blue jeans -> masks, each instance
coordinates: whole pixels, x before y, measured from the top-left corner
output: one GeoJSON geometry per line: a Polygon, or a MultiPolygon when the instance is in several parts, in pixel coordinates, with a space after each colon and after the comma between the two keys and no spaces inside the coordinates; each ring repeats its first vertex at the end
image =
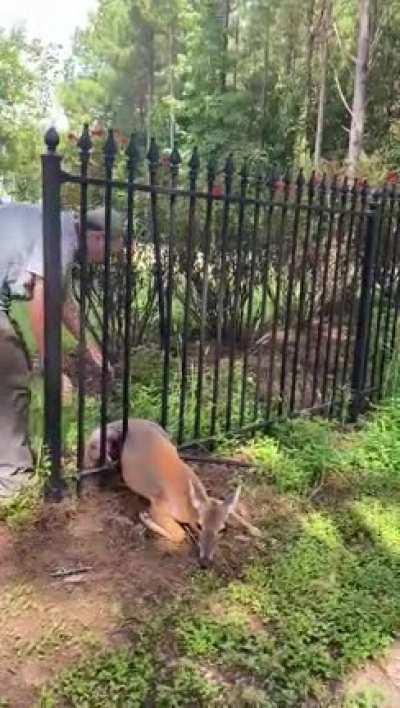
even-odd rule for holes
{"type": "Polygon", "coordinates": [[[24,487],[29,481],[29,473],[33,467],[33,458],[28,442],[28,429],[30,394],[29,380],[30,372],[29,360],[24,343],[15,330],[6,312],[0,310],[0,498],[10,498],[24,487]]]}

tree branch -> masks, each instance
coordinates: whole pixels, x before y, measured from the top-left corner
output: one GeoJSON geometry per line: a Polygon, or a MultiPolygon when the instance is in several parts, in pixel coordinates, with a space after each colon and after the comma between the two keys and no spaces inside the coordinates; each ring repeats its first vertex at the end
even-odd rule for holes
{"type": "Polygon", "coordinates": [[[345,54],[346,54],[349,59],[354,63],[356,63],[356,57],[349,52],[344,46],[343,42],[338,29],[337,23],[334,20],[332,24],[335,33],[338,44],[341,50],[345,54]]]}
{"type": "Polygon", "coordinates": [[[333,66],[333,70],[335,82],[338,92],[344,106],[352,118],[353,114],[352,110],[349,105],[341,87],[339,79],[337,72],[337,71],[333,66]]]}

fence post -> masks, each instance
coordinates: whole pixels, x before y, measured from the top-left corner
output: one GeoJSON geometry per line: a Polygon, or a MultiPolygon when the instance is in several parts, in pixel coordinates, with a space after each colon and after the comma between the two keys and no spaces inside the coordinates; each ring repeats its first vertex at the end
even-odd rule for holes
{"type": "Polygon", "coordinates": [[[50,456],[51,468],[50,478],[45,491],[46,495],[58,501],[62,498],[63,482],[61,471],[61,324],[62,302],[61,267],[61,211],[60,199],[61,175],[61,156],[56,153],[59,137],[55,129],[50,127],[45,136],[47,153],[42,155],[43,215],[44,294],[45,333],[44,338],[44,441],[50,456]]]}
{"type": "Polygon", "coordinates": [[[365,395],[366,367],[369,345],[369,325],[371,316],[372,294],[375,269],[379,217],[380,197],[379,191],[374,191],[371,196],[371,200],[368,206],[366,214],[365,247],[362,268],[361,283],[356,331],[352,377],[352,398],[350,406],[350,420],[355,421],[363,408],[365,395]]]}

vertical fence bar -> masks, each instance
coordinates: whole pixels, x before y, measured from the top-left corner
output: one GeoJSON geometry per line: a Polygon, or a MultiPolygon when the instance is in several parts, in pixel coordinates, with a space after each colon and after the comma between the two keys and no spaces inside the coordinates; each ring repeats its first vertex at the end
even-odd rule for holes
{"type": "MultiPolygon", "coordinates": [[[[400,306],[400,288],[399,277],[397,273],[397,281],[394,287],[394,308],[393,321],[391,330],[390,355],[393,355],[395,349],[397,333],[397,324],[400,306]]],[[[398,213],[398,217],[396,233],[396,242],[400,235],[400,213],[398,213]]],[[[397,243],[396,245],[396,254],[393,266],[394,271],[393,276],[394,281],[395,279],[396,270],[397,250],[397,243]]]]}
{"type": "MultiPolygon", "coordinates": [[[[168,251],[168,275],[166,313],[166,326],[164,356],[163,377],[161,425],[167,429],[168,421],[169,391],[170,379],[170,349],[172,325],[173,284],[174,278],[175,254],[176,228],[175,221],[176,194],[172,193],[170,197],[170,215],[168,251]]],[[[170,156],[170,169],[171,189],[177,190],[177,182],[181,158],[178,150],[175,145],[170,156]]]]}
{"type": "Polygon", "coordinates": [[[351,350],[353,335],[353,326],[356,315],[358,278],[360,266],[362,244],[366,215],[367,199],[369,191],[368,185],[365,180],[360,191],[358,188],[358,183],[355,179],[353,190],[353,198],[352,202],[356,208],[359,197],[360,209],[359,218],[355,236],[354,251],[354,273],[352,281],[350,309],[347,325],[347,335],[341,383],[341,395],[340,410],[342,416],[345,400],[347,375],[351,357],[351,350]]]}
{"type": "Polygon", "coordinates": [[[231,324],[229,362],[226,415],[226,430],[229,431],[231,427],[232,411],[232,401],[234,378],[236,339],[238,330],[238,315],[240,291],[242,272],[243,231],[246,201],[246,195],[248,183],[248,177],[247,164],[244,163],[240,172],[241,180],[237,239],[236,260],[236,268],[234,290],[233,311],[231,324]]]}
{"type": "Polygon", "coordinates": [[[282,206],[279,234],[277,270],[272,331],[269,367],[269,376],[266,406],[266,420],[270,418],[272,402],[273,384],[275,368],[275,360],[280,303],[282,286],[283,254],[284,252],[285,234],[288,206],[288,202],[290,186],[290,176],[287,172],[284,179],[284,200],[282,206]]]}
{"type": "MultiPolygon", "coordinates": [[[[315,300],[317,284],[318,270],[321,250],[322,234],[322,230],[324,222],[325,214],[324,210],[326,194],[326,175],[324,174],[319,185],[318,216],[317,228],[315,236],[315,247],[312,256],[312,263],[311,286],[309,310],[307,326],[303,375],[301,403],[301,408],[304,408],[306,403],[307,377],[310,364],[312,331],[313,329],[313,322],[315,306],[315,300]]],[[[311,399],[308,406],[311,407],[311,399]]]]}
{"type": "Polygon", "coordinates": [[[88,279],[87,264],[87,185],[86,181],[92,143],[89,132],[89,125],[85,124],[82,134],[78,142],[78,146],[80,150],[80,216],[79,239],[79,294],[80,316],[79,347],[78,397],[78,444],[77,448],[78,492],[80,485],[79,473],[83,467],[85,440],[84,424],[85,420],[86,348],[87,306],[87,284],[88,279]]]}
{"type": "Polygon", "coordinates": [[[203,270],[203,278],[201,302],[201,315],[200,330],[197,383],[196,398],[196,404],[194,434],[197,439],[200,435],[204,369],[204,354],[206,333],[208,306],[208,289],[209,269],[211,245],[212,236],[211,229],[212,219],[213,197],[212,192],[214,184],[216,171],[216,164],[215,160],[212,156],[208,161],[207,172],[207,188],[208,192],[207,199],[206,216],[204,233],[203,270]]]}
{"type": "Polygon", "coordinates": [[[368,357],[369,325],[371,314],[375,262],[378,232],[379,202],[379,192],[374,192],[371,196],[371,200],[367,213],[367,219],[365,239],[365,246],[361,279],[361,287],[358,311],[352,378],[352,400],[350,410],[351,419],[356,420],[363,407],[366,370],[365,363],[368,357]]]}
{"type": "Polygon", "coordinates": [[[288,286],[286,302],[285,322],[281,369],[280,386],[279,416],[283,414],[286,384],[287,362],[287,352],[289,340],[292,316],[292,305],[293,297],[294,277],[296,262],[300,213],[300,206],[302,198],[304,183],[303,171],[300,170],[296,183],[296,188],[295,211],[292,238],[292,243],[289,268],[288,277],[288,286]]]}
{"type": "MultiPolygon", "coordinates": [[[[373,324],[375,320],[375,330],[378,325],[378,319],[377,321],[378,312],[376,311],[375,304],[376,288],[379,275],[379,268],[380,258],[383,254],[380,247],[382,233],[387,197],[387,189],[385,184],[380,197],[377,228],[377,244],[375,253],[374,272],[372,282],[371,305],[371,315],[368,322],[367,341],[366,348],[369,354],[371,348],[370,346],[373,333],[373,324]]],[[[364,362],[365,369],[364,380],[364,387],[367,387],[368,367],[369,360],[367,356],[364,362]]],[[[372,385],[370,381],[368,388],[372,385]]],[[[374,357],[372,354],[372,360],[374,357]]]]}
{"type": "Polygon", "coordinates": [[[388,271],[390,267],[390,244],[393,215],[395,196],[395,186],[393,185],[389,195],[389,208],[387,222],[387,228],[384,230],[385,216],[384,210],[386,199],[386,195],[388,191],[386,185],[384,192],[381,209],[380,232],[380,237],[378,241],[378,247],[381,253],[377,255],[377,263],[375,280],[380,280],[380,289],[378,309],[376,320],[376,327],[374,344],[370,385],[372,392],[371,394],[372,398],[379,398],[380,390],[380,385],[376,396],[374,390],[380,363],[383,356],[383,347],[384,337],[382,337],[381,328],[384,315],[384,304],[388,271]],[[379,274],[379,255],[381,255],[381,271],[379,274]],[[380,244],[383,245],[379,248],[380,244]]]}
{"type": "Polygon", "coordinates": [[[234,166],[232,155],[229,155],[226,161],[224,169],[225,177],[224,203],[221,236],[220,275],[220,281],[217,305],[217,326],[215,350],[213,390],[211,416],[210,435],[214,436],[216,432],[217,416],[218,412],[219,390],[220,364],[222,341],[222,327],[224,316],[224,311],[226,268],[227,234],[229,220],[230,198],[234,166]]]}
{"type": "MultiPolygon", "coordinates": [[[[270,194],[270,202],[267,214],[265,228],[265,244],[262,250],[261,268],[262,288],[262,297],[260,315],[260,332],[262,332],[265,325],[267,310],[267,302],[270,265],[271,238],[272,218],[275,204],[274,203],[276,182],[272,174],[268,182],[270,194]]],[[[257,421],[260,396],[261,372],[261,346],[258,342],[256,365],[256,381],[254,401],[253,420],[257,421]]]]}
{"type": "Polygon", "coordinates": [[[150,196],[150,204],[151,230],[155,256],[155,276],[158,295],[160,336],[161,346],[165,346],[164,337],[165,339],[165,310],[164,299],[163,272],[161,256],[161,248],[158,229],[157,200],[156,181],[157,183],[157,170],[159,163],[159,150],[154,138],[151,138],[150,145],[147,155],[149,170],[149,182],[152,189],[150,196]]]}
{"type": "MultiPolygon", "coordinates": [[[[344,317],[347,291],[347,283],[350,266],[351,256],[351,249],[357,197],[357,192],[354,184],[351,191],[350,212],[350,218],[348,226],[344,262],[344,266],[342,280],[342,286],[340,290],[339,310],[338,314],[337,333],[334,361],[334,371],[332,387],[330,410],[330,416],[334,415],[335,411],[336,395],[339,377],[339,359],[341,350],[342,340],[343,321],[344,317]]],[[[342,191],[341,208],[346,209],[349,189],[347,176],[345,177],[342,186],[342,191]]],[[[345,214],[342,221],[345,222],[345,214]]]]}
{"type": "Polygon", "coordinates": [[[50,477],[45,493],[57,501],[61,498],[64,485],[61,470],[61,326],[62,304],[61,263],[61,212],[60,189],[62,181],[61,164],[62,157],[56,153],[59,137],[54,128],[50,128],[45,135],[47,154],[42,155],[43,217],[44,279],[45,332],[44,347],[44,437],[46,446],[50,456],[51,470],[50,477]]]}
{"type": "MultiPolygon", "coordinates": [[[[338,220],[336,235],[336,245],[334,271],[332,292],[329,313],[327,340],[324,367],[322,389],[322,402],[326,402],[330,362],[331,358],[332,338],[332,334],[336,305],[339,273],[341,261],[343,234],[344,212],[346,204],[347,192],[346,181],[341,187],[340,210],[338,220]]],[[[332,404],[332,395],[331,398],[329,410],[331,410],[332,404]]]]}
{"type": "Polygon", "coordinates": [[[293,361],[293,366],[292,383],[289,406],[290,411],[293,411],[295,407],[296,395],[297,373],[299,359],[300,345],[300,340],[304,324],[304,315],[306,295],[307,271],[307,264],[309,256],[309,251],[310,231],[313,211],[311,207],[313,205],[315,190],[315,171],[313,171],[308,184],[306,225],[301,264],[301,273],[298,314],[295,338],[295,345],[293,361]]]}
{"type": "Polygon", "coordinates": [[[243,359],[242,368],[242,382],[240,402],[240,417],[239,424],[241,428],[244,424],[245,416],[246,397],[249,353],[249,342],[251,335],[251,328],[253,316],[254,287],[256,267],[260,208],[260,197],[262,182],[262,175],[259,170],[256,176],[255,197],[255,201],[252,232],[250,250],[250,273],[246,319],[243,359]]]}
{"type": "MultiPolygon", "coordinates": [[[[333,226],[335,215],[334,210],[337,194],[337,185],[336,176],[334,176],[330,187],[330,205],[331,209],[329,219],[328,234],[326,247],[324,257],[324,264],[322,288],[317,337],[315,352],[312,392],[311,407],[315,405],[317,395],[317,391],[321,353],[322,338],[324,327],[324,311],[327,288],[328,277],[330,268],[330,259],[333,231],[333,226]]],[[[325,404],[323,397],[320,403],[325,404]]]]}
{"type": "Polygon", "coordinates": [[[397,330],[398,317],[400,308],[400,284],[398,280],[395,288],[394,303],[394,313],[393,318],[391,338],[390,351],[390,355],[394,354],[396,344],[397,330]]]}
{"type": "Polygon", "coordinates": [[[191,283],[193,263],[193,254],[196,204],[196,194],[195,194],[197,178],[200,165],[197,148],[195,147],[189,162],[189,182],[190,192],[188,234],[186,264],[186,284],[184,310],[181,379],[179,418],[178,437],[178,445],[183,442],[185,422],[185,410],[187,386],[188,343],[191,296],[191,283]]]}
{"type": "Polygon", "coordinates": [[[126,150],[127,188],[127,223],[125,243],[125,289],[124,318],[124,363],[123,386],[123,439],[125,439],[127,433],[130,410],[131,393],[130,388],[131,349],[132,333],[132,324],[131,320],[132,306],[132,253],[133,231],[134,187],[134,181],[139,159],[139,153],[136,144],[135,135],[131,134],[129,142],[126,150]]]}
{"type": "Polygon", "coordinates": [[[399,243],[400,233],[400,207],[399,196],[396,194],[397,208],[396,226],[393,233],[393,244],[391,260],[387,300],[387,306],[385,320],[382,350],[382,355],[379,376],[379,391],[381,392],[383,386],[385,370],[386,360],[389,355],[389,339],[390,325],[394,286],[399,243]]]}
{"type": "Polygon", "coordinates": [[[100,464],[104,466],[106,453],[106,433],[108,410],[108,378],[109,356],[109,327],[110,305],[111,228],[112,184],[113,169],[117,148],[112,128],[110,129],[104,147],[105,175],[105,244],[104,261],[103,284],[103,312],[102,353],[101,407],[101,441],[100,464]]]}

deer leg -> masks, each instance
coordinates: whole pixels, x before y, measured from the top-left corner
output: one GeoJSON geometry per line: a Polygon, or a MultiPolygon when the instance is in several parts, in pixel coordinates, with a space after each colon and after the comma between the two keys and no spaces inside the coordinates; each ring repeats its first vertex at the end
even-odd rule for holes
{"type": "Polygon", "coordinates": [[[234,511],[229,515],[233,518],[244,527],[248,530],[251,535],[256,537],[260,537],[262,536],[262,532],[257,528],[247,521],[239,514],[234,511]]]}
{"type": "Polygon", "coordinates": [[[140,518],[143,524],[150,530],[174,543],[182,543],[185,539],[185,533],[182,527],[169,515],[153,506],[151,506],[149,513],[143,511],[140,515],[140,518]]]}

